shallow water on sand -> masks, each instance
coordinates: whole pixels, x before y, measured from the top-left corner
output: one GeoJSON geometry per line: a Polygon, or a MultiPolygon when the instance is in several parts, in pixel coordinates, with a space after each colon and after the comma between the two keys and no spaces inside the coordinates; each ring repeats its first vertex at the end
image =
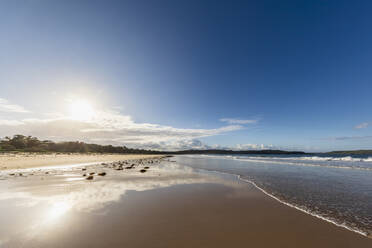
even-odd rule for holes
{"type": "Polygon", "coordinates": [[[250,181],[270,195],[292,206],[339,225],[368,236],[372,231],[372,159],[368,158],[301,156],[190,156],[176,156],[177,163],[195,168],[222,172],[239,175],[243,179],[250,181]]]}
{"type": "Polygon", "coordinates": [[[61,232],[66,232],[66,227],[80,226],[94,219],[98,216],[112,216],[107,214],[116,203],[123,203],[127,194],[134,192],[147,191],[182,184],[207,183],[208,179],[204,176],[194,173],[192,169],[180,166],[170,162],[163,162],[159,164],[145,164],[129,170],[117,170],[101,165],[63,167],[53,168],[52,167],[11,171],[2,171],[0,177],[0,247],[50,247],[46,245],[50,240],[54,247],[66,247],[62,244],[55,244],[51,241],[61,232]],[[95,174],[93,180],[87,180],[82,176],[91,172],[106,172],[106,176],[99,176],[95,174]],[[150,166],[146,173],[141,173],[140,169],[145,166],[150,166]]]}
{"type": "MultiPolygon", "coordinates": [[[[370,240],[287,207],[266,196],[249,184],[241,181],[234,175],[200,170],[169,161],[164,161],[157,164],[138,164],[132,169],[117,170],[110,165],[70,166],[59,168],[42,168],[19,171],[2,171],[0,175],[0,248],[34,247],[39,248],[76,247],[80,248],[105,247],[160,247],[239,247],[243,244],[249,244],[253,247],[300,247],[308,248],[317,247],[370,247],[370,240]],[[94,180],[87,180],[82,175],[92,172],[107,172],[105,176],[94,175],[94,180]],[[144,174],[139,171],[147,166],[151,167],[144,174]]],[[[199,160],[189,160],[179,157],[183,163],[191,162],[198,168],[202,167],[199,160]]],[[[208,164],[211,160],[201,160],[208,164]]]]}

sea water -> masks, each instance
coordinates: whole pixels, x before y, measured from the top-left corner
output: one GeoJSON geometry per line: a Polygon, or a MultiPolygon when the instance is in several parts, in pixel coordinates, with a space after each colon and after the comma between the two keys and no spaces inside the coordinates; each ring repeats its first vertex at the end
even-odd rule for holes
{"type": "Polygon", "coordinates": [[[372,158],[368,157],[333,156],[265,155],[239,155],[235,156],[211,155],[185,155],[176,157],[177,163],[197,169],[209,170],[238,175],[242,180],[252,183],[265,193],[283,203],[353,231],[366,235],[371,235],[372,231],[372,158]]]}

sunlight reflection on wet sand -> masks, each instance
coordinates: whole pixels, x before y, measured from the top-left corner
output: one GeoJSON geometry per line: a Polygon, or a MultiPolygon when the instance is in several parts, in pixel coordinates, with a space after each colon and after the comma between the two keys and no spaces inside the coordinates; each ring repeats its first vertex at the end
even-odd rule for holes
{"type": "MultiPolygon", "coordinates": [[[[107,205],[119,201],[128,191],[143,191],[167,187],[174,185],[182,184],[205,183],[209,181],[217,180],[217,177],[209,176],[207,177],[193,172],[191,168],[179,166],[173,163],[167,162],[152,167],[145,173],[140,173],[136,170],[120,172],[109,170],[101,165],[96,165],[89,167],[88,171],[107,171],[108,175],[104,177],[95,177],[93,181],[87,181],[81,175],[82,173],[80,168],[73,168],[69,171],[62,172],[55,170],[47,174],[37,175],[21,178],[11,178],[0,183],[0,187],[9,189],[5,191],[0,192],[1,222],[9,227],[5,229],[0,228],[0,244],[6,240],[16,237],[21,240],[30,240],[46,230],[52,225],[59,225],[61,221],[65,221],[68,217],[71,211],[80,213],[84,212],[88,213],[101,210],[107,205]]],[[[104,211],[99,214],[105,214],[104,211]]]]}
{"type": "Polygon", "coordinates": [[[31,171],[21,176],[8,177],[0,182],[0,187],[7,190],[0,191],[0,248],[22,247],[33,248],[76,247],[202,247],[237,247],[248,243],[254,247],[298,247],[299,243],[303,248],[320,247],[349,247],[348,242],[354,243],[356,247],[369,247],[370,243],[361,236],[336,227],[279,203],[263,194],[252,185],[240,181],[236,176],[214,172],[208,172],[181,166],[175,163],[165,161],[159,164],[143,165],[136,164],[136,168],[119,170],[109,165],[94,165],[84,168],[73,168],[66,170],[35,171],[31,171]],[[83,174],[94,173],[94,180],[86,180],[83,174]],[[139,171],[148,166],[150,167],[144,174],[139,171]],[[97,176],[102,172],[106,172],[105,176],[97,176]]]}

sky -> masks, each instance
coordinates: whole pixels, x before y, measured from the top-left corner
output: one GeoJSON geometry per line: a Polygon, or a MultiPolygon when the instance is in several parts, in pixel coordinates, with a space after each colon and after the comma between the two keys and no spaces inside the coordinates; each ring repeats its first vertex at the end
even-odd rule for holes
{"type": "Polygon", "coordinates": [[[372,1],[317,0],[309,1],[192,1],[162,1],[106,1],[2,0],[0,4],[0,137],[19,133],[56,141],[77,140],[95,143],[164,150],[221,148],[226,149],[274,149],[320,151],[372,148],[372,69],[372,1]]]}

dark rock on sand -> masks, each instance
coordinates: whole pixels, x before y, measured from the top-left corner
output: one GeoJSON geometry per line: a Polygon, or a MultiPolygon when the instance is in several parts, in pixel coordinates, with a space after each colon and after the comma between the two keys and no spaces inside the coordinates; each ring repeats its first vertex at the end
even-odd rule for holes
{"type": "Polygon", "coordinates": [[[86,169],[87,168],[82,168],[82,171],[85,171],[86,169]]]}
{"type": "Polygon", "coordinates": [[[91,174],[90,176],[86,177],[86,180],[92,180],[94,178],[91,174]]]}
{"type": "Polygon", "coordinates": [[[90,172],[89,175],[94,175],[96,173],[94,172],[90,172]]]}
{"type": "Polygon", "coordinates": [[[144,169],[149,169],[149,167],[147,166],[145,166],[144,169]]]}
{"type": "Polygon", "coordinates": [[[144,173],[148,170],[143,169],[140,170],[141,173],[144,173]]]}
{"type": "Polygon", "coordinates": [[[100,176],[105,176],[106,174],[106,172],[102,172],[97,174],[100,176]]]}
{"type": "Polygon", "coordinates": [[[130,169],[134,168],[135,164],[131,164],[131,166],[128,166],[124,168],[126,169],[130,169]]]}

